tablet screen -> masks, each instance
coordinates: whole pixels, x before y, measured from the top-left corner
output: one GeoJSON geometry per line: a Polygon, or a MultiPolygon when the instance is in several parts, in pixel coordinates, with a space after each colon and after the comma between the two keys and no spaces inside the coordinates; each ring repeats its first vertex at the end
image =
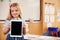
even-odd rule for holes
{"type": "Polygon", "coordinates": [[[13,37],[17,37],[22,35],[22,21],[11,21],[11,36],[13,37]]]}

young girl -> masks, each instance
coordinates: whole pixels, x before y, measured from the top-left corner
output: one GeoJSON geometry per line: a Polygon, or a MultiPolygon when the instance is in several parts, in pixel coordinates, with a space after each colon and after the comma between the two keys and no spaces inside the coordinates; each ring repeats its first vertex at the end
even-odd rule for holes
{"type": "MultiPolygon", "coordinates": [[[[6,34],[8,33],[6,40],[24,40],[24,36],[22,34],[22,37],[10,37],[11,32],[10,34],[10,29],[11,25],[10,27],[10,21],[13,20],[21,20],[22,21],[21,15],[21,11],[19,7],[18,3],[13,3],[10,5],[10,8],[9,12],[10,10],[8,17],[6,21],[3,29],[3,33],[6,34]]],[[[26,28],[25,24],[23,24],[23,34],[27,33],[26,32],[25,30],[26,28]]]]}

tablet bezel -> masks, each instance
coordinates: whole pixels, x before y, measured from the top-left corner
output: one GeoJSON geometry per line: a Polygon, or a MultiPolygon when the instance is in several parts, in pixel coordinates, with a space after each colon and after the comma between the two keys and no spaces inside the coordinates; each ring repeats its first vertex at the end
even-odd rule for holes
{"type": "MultiPolygon", "coordinates": [[[[11,35],[10,33],[10,37],[22,37],[23,32],[22,34],[23,30],[23,27],[21,30],[21,35],[11,35]]],[[[12,26],[12,21],[21,22],[23,21],[20,20],[11,20],[11,24],[12,26]]],[[[10,29],[11,31],[11,28],[10,29]]]]}

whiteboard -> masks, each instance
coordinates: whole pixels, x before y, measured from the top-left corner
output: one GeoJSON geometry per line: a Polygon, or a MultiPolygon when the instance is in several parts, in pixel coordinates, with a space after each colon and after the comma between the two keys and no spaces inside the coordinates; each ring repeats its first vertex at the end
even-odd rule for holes
{"type": "Polygon", "coordinates": [[[7,0],[3,0],[5,1],[0,1],[0,20],[5,20],[9,12],[9,1],[7,0]]]}
{"type": "Polygon", "coordinates": [[[22,14],[23,18],[23,19],[28,20],[30,19],[35,20],[40,20],[40,0],[28,0],[24,1],[20,1],[20,3],[23,15],[22,14]]]}
{"type": "MultiPolygon", "coordinates": [[[[9,0],[9,1],[11,1],[11,4],[12,2],[18,2],[20,4],[20,8],[22,12],[22,18],[23,18],[23,20],[29,20],[29,19],[32,19],[32,20],[40,20],[40,0],[9,0]]],[[[9,10],[9,3],[8,0],[6,0],[0,5],[1,7],[0,8],[1,11],[0,12],[1,15],[0,15],[0,20],[4,19],[3,20],[6,19],[6,16],[8,15],[8,10],[9,10]],[[4,4],[7,4],[7,5],[4,5],[4,4]],[[1,5],[2,5],[2,6],[1,5]],[[2,7],[2,8],[1,8],[2,7]],[[3,10],[3,11],[2,11],[3,10]]]]}

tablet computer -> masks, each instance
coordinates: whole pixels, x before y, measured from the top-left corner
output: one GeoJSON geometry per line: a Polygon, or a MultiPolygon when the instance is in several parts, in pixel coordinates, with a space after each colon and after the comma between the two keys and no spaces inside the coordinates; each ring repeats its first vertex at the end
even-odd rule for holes
{"type": "Polygon", "coordinates": [[[11,23],[11,32],[10,36],[13,37],[22,37],[22,21],[16,20],[12,20],[11,23]]]}

